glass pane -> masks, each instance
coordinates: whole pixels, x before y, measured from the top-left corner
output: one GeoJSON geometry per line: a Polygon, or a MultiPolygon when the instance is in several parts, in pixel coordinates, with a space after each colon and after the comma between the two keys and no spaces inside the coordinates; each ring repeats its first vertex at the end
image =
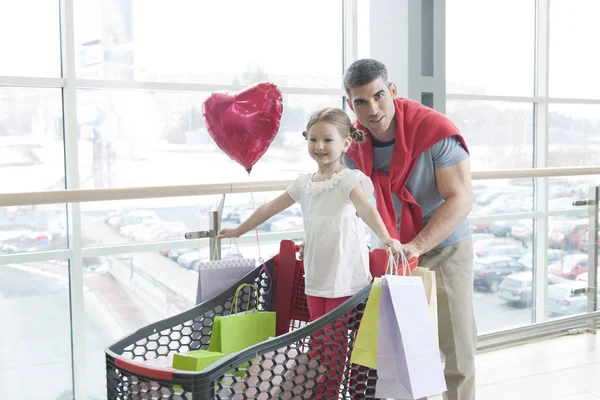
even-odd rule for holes
{"type": "Polygon", "coordinates": [[[358,12],[356,16],[357,24],[357,57],[358,59],[371,57],[370,56],[370,2],[366,1],[359,1],[357,4],[358,12]]]}
{"type": "Polygon", "coordinates": [[[22,253],[48,250],[63,249],[68,247],[66,208],[64,204],[50,205],[22,206],[0,207],[0,254],[22,253]]]}
{"type": "MultiPolygon", "coordinates": [[[[202,104],[207,97],[208,93],[197,93],[101,90],[79,90],[78,95],[80,133],[79,148],[80,184],[82,188],[99,188],[194,184],[248,181],[248,175],[244,168],[220,151],[206,130],[202,113],[202,104]],[[208,171],[219,171],[218,175],[208,171]]],[[[284,108],[280,129],[269,149],[252,169],[252,179],[263,180],[292,179],[300,172],[314,169],[314,163],[307,153],[302,133],[311,114],[318,109],[327,106],[342,107],[342,97],[291,95],[283,97],[284,108]]]]}
{"type": "Polygon", "coordinates": [[[556,104],[549,104],[549,155],[548,162],[550,167],[592,166],[600,164],[600,105],[556,104]]]}
{"type": "Polygon", "coordinates": [[[181,296],[187,296],[197,282],[197,278],[187,270],[182,269],[157,252],[84,258],[84,284],[89,290],[86,294],[84,305],[86,315],[92,323],[86,327],[85,333],[86,341],[86,359],[88,394],[90,398],[106,398],[106,375],[104,349],[120,338],[144,326],[188,309],[194,304],[191,300],[181,296]],[[160,280],[153,279],[156,275],[160,275],[160,280]]]}
{"type": "Polygon", "coordinates": [[[61,58],[59,6],[59,1],[31,0],[21,0],[16,2],[0,2],[0,53],[2,57],[0,64],[0,75],[22,76],[61,77],[61,58]]]}
{"type": "Polygon", "coordinates": [[[104,2],[97,0],[76,1],[75,20],[78,74],[79,78],[179,82],[195,82],[221,84],[237,84],[251,74],[255,83],[268,77],[279,86],[301,86],[331,88],[340,88],[342,73],[342,2],[312,0],[300,2],[286,2],[271,0],[255,3],[242,0],[231,0],[212,2],[189,0],[172,1],[167,8],[162,1],[113,0],[104,2]]]}
{"type": "MultiPolygon", "coordinates": [[[[478,330],[480,334],[530,324],[532,320],[532,270],[531,266],[532,252],[531,238],[532,234],[530,228],[534,222],[530,219],[495,222],[490,225],[490,232],[484,233],[473,233],[474,258],[474,303],[478,330]]],[[[473,230],[477,231],[477,227],[471,226],[473,230]]]]}
{"type": "MultiPolygon", "coordinates": [[[[477,180],[472,182],[473,188],[474,202],[470,217],[482,217],[505,214],[512,214],[525,212],[529,212],[533,210],[533,179],[511,179],[509,180],[477,180]]],[[[490,232],[491,222],[472,222],[471,229],[475,228],[475,232],[490,232]]]]}
{"type": "MultiPolygon", "coordinates": [[[[121,337],[149,324],[185,311],[195,305],[198,281],[197,260],[208,261],[208,247],[203,244],[199,247],[168,252],[150,252],[116,255],[103,257],[85,258],[84,263],[87,267],[83,283],[89,288],[85,300],[85,314],[94,324],[86,327],[86,364],[90,398],[105,398],[106,390],[104,349],[121,337]]],[[[223,242],[223,258],[253,258],[257,257],[255,244],[236,247],[233,243],[223,242]]],[[[279,250],[279,241],[275,243],[261,243],[261,251],[264,258],[268,259],[279,250]]]]}
{"type": "MultiPolygon", "coordinates": [[[[549,217],[548,224],[548,244],[549,248],[562,250],[568,253],[584,251],[587,252],[587,248],[582,247],[582,243],[581,226],[587,227],[586,213],[584,212],[578,215],[562,215],[549,217]],[[578,226],[580,227],[574,232],[574,229],[578,226]]],[[[582,240],[587,242],[587,238],[582,240]]]]}
{"type": "Polygon", "coordinates": [[[170,240],[184,240],[184,234],[188,231],[204,230],[208,229],[209,209],[215,205],[217,196],[209,196],[205,197],[188,197],[133,200],[106,202],[94,202],[82,203],[83,246],[130,244],[134,242],[148,242],[170,240]]]}
{"type": "Polygon", "coordinates": [[[584,212],[581,216],[558,216],[549,218],[549,230],[548,271],[558,283],[549,288],[547,308],[549,319],[587,312],[587,299],[586,295],[587,285],[589,226],[589,219],[584,212]]]}
{"type": "MultiPolygon", "coordinates": [[[[82,212],[83,242],[85,247],[102,245],[129,244],[136,242],[148,242],[178,240],[183,240],[186,231],[209,230],[209,210],[215,210],[222,196],[207,196],[149,199],[106,202],[92,202],[82,203],[82,212]]],[[[248,218],[255,208],[277,196],[282,192],[258,192],[253,194],[247,193],[227,195],[223,210],[222,227],[234,227],[248,218]]],[[[302,222],[300,206],[294,205],[257,227],[259,233],[298,231],[302,231],[302,222]]],[[[250,244],[256,245],[255,232],[251,231],[238,240],[240,246],[250,244]]],[[[260,239],[259,244],[270,244],[274,239],[260,239]]],[[[287,237],[287,239],[302,240],[303,233],[296,238],[287,237]]],[[[203,251],[202,256],[209,260],[210,254],[203,251]]],[[[228,244],[223,241],[223,246],[228,244]]]]}
{"type": "Polygon", "coordinates": [[[471,154],[471,170],[505,169],[518,168],[531,168],[533,164],[533,104],[488,101],[454,100],[447,100],[447,115],[458,127],[465,138],[471,154]]]}
{"type": "MultiPolygon", "coordinates": [[[[23,398],[39,400],[66,398],[72,398],[72,374],[71,329],[69,295],[68,266],[65,262],[39,262],[24,264],[3,264],[0,259],[0,318],[2,322],[2,340],[0,340],[0,354],[2,354],[2,365],[0,377],[3,398],[12,399],[23,398]]],[[[94,333],[92,328],[91,336],[85,338],[93,340],[94,333]]],[[[90,323],[90,317],[86,315],[86,324],[90,323]]],[[[103,368],[103,363],[94,367],[103,368]]]]}
{"type": "Polygon", "coordinates": [[[600,3],[596,0],[550,0],[550,18],[549,89],[551,97],[574,98],[589,98],[600,99],[600,81],[596,72],[600,69],[600,57],[597,51],[591,51],[600,35],[600,27],[597,23],[597,17],[600,13],[600,3]]]}
{"type": "MultiPolygon", "coordinates": [[[[236,227],[250,216],[254,209],[280,195],[283,191],[276,192],[260,192],[252,194],[248,193],[228,194],[225,201],[223,215],[222,226],[228,228],[236,227]]],[[[262,233],[283,233],[293,231],[297,234],[287,236],[286,239],[301,241],[304,236],[302,215],[299,203],[294,205],[274,216],[258,227],[258,232],[262,233]]],[[[242,237],[245,244],[256,244],[255,232],[251,231],[242,237]]],[[[269,244],[273,242],[277,243],[279,239],[272,239],[267,237],[259,239],[259,244],[265,243],[269,244]]]]}
{"type": "Polygon", "coordinates": [[[39,89],[15,87],[0,87],[0,171],[0,193],[56,190],[65,188],[64,148],[62,118],[61,92],[57,89],[39,89]]]}
{"type": "Polygon", "coordinates": [[[474,208],[469,216],[470,228],[472,233],[474,257],[474,303],[479,334],[530,324],[532,320],[531,284],[533,252],[534,224],[533,219],[513,219],[494,221],[485,220],[484,217],[527,212],[534,210],[533,179],[511,179],[509,180],[478,180],[473,182],[474,198],[474,208]]]}
{"type": "Polygon", "coordinates": [[[600,185],[600,177],[592,175],[588,176],[576,176],[553,178],[548,178],[549,196],[549,211],[570,210],[579,210],[587,218],[587,207],[575,206],[572,204],[577,200],[584,200],[589,198],[590,188],[594,186],[600,185]]]}
{"type": "Polygon", "coordinates": [[[499,2],[495,0],[453,0],[446,3],[446,43],[447,93],[456,93],[521,96],[532,96],[534,89],[534,67],[535,1],[513,0],[499,2]],[[511,22],[507,30],[507,21],[511,22]]]}

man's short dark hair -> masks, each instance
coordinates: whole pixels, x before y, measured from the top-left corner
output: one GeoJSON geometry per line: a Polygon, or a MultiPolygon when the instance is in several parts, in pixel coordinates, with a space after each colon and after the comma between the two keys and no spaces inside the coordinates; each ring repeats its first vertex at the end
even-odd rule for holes
{"type": "Polygon", "coordinates": [[[351,64],[346,71],[343,78],[344,89],[345,89],[347,95],[350,96],[350,89],[358,87],[370,83],[381,77],[387,86],[389,84],[386,66],[380,61],[373,59],[359,59],[351,64]]]}

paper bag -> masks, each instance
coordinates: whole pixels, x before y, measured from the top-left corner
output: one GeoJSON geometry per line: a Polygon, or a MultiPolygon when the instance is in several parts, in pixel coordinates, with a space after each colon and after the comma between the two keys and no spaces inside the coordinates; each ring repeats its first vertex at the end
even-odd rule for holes
{"type": "Polygon", "coordinates": [[[199,269],[197,294],[196,303],[199,304],[218,295],[237,283],[243,277],[255,268],[255,259],[230,259],[226,260],[219,260],[207,262],[203,262],[199,264],[199,269]]]}
{"type": "Polygon", "coordinates": [[[275,332],[276,316],[275,312],[258,312],[258,290],[256,286],[248,284],[244,284],[239,286],[234,297],[232,305],[232,310],[233,314],[215,317],[212,329],[208,350],[228,354],[242,350],[275,336],[275,332]],[[247,310],[236,314],[238,298],[240,290],[247,286],[253,288],[256,293],[256,308],[251,311],[247,310]]]}
{"type": "Polygon", "coordinates": [[[434,326],[434,330],[436,335],[436,339],[439,344],[438,322],[437,303],[437,290],[435,272],[427,268],[418,267],[411,271],[411,276],[420,276],[422,279],[429,310],[432,321],[434,326]]]}
{"type": "Polygon", "coordinates": [[[365,366],[373,369],[377,368],[378,329],[378,321],[381,290],[381,278],[375,278],[363,313],[352,352],[350,361],[355,364],[365,366]]]}
{"type": "Polygon", "coordinates": [[[432,319],[428,307],[423,281],[420,276],[406,276],[384,275],[382,281],[379,315],[378,338],[378,376],[375,397],[383,398],[417,399],[441,393],[446,390],[441,358],[432,319]]]}

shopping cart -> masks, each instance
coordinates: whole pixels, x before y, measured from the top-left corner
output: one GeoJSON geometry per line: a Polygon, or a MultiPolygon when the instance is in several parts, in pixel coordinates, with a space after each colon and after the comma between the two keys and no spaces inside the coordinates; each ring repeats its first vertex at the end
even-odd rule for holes
{"type": "MultiPolygon", "coordinates": [[[[347,399],[373,399],[377,371],[349,363],[359,323],[370,291],[370,285],[333,311],[310,323],[304,288],[303,265],[296,257],[297,248],[293,242],[285,240],[281,243],[279,254],[265,263],[268,273],[260,266],[223,293],[182,313],[147,326],[123,338],[106,349],[107,389],[108,400],[169,399],[193,400],[224,399],[310,399],[319,397],[331,399],[321,393],[328,379],[335,379],[335,397],[347,399]],[[276,311],[277,321],[277,337],[225,357],[200,372],[181,371],[170,368],[168,360],[175,353],[208,348],[214,317],[230,314],[235,289],[242,283],[250,283],[259,286],[258,298],[248,287],[243,292],[243,305],[249,300],[252,308],[258,302],[259,310],[276,311]],[[328,366],[337,363],[337,376],[327,376],[328,366]]],[[[373,272],[373,254],[382,255],[371,251],[371,264],[373,272]]]]}

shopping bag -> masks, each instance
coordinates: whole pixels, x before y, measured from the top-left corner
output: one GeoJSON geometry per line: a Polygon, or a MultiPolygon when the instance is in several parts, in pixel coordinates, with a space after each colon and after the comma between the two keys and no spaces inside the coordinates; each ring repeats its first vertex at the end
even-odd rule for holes
{"type": "Polygon", "coordinates": [[[373,369],[377,369],[378,327],[378,316],[380,303],[381,285],[381,278],[374,278],[369,296],[360,323],[352,352],[350,361],[355,364],[365,366],[373,369]]]}
{"type": "Polygon", "coordinates": [[[232,313],[226,316],[219,316],[214,319],[208,350],[228,354],[236,352],[252,346],[275,336],[275,332],[276,316],[275,312],[268,312],[258,311],[258,289],[255,285],[247,284],[243,284],[238,287],[232,303],[232,313]],[[256,306],[254,310],[249,310],[251,292],[248,296],[248,303],[245,311],[238,313],[237,308],[240,291],[245,287],[251,287],[255,292],[256,306]]]}
{"type": "Polygon", "coordinates": [[[195,350],[183,353],[175,353],[173,356],[172,366],[174,369],[190,371],[200,371],[224,357],[225,354],[218,352],[214,352],[202,350],[195,350]]]}
{"type": "MultiPolygon", "coordinates": [[[[422,276],[383,275],[382,280],[378,327],[378,351],[377,366],[378,376],[375,396],[381,398],[417,399],[444,392],[446,388],[441,359],[433,323],[428,306],[422,276]]],[[[405,272],[409,263],[404,259],[403,263],[405,272]]]]}
{"type": "Polygon", "coordinates": [[[377,369],[378,327],[378,317],[380,301],[381,287],[381,276],[385,274],[397,274],[397,264],[390,249],[386,250],[381,247],[370,252],[370,269],[374,277],[371,291],[364,311],[360,323],[351,357],[351,362],[355,364],[362,365],[373,369],[377,369]]]}
{"type": "Polygon", "coordinates": [[[428,307],[430,315],[432,320],[437,341],[439,342],[438,324],[437,301],[437,287],[436,282],[435,271],[429,269],[429,268],[417,267],[411,271],[411,276],[420,276],[422,279],[426,297],[428,303],[428,307]]]}
{"type": "Polygon", "coordinates": [[[196,302],[198,304],[212,298],[221,293],[235,284],[247,274],[255,268],[255,259],[230,259],[226,260],[219,260],[199,263],[197,295],[196,302]]]}

